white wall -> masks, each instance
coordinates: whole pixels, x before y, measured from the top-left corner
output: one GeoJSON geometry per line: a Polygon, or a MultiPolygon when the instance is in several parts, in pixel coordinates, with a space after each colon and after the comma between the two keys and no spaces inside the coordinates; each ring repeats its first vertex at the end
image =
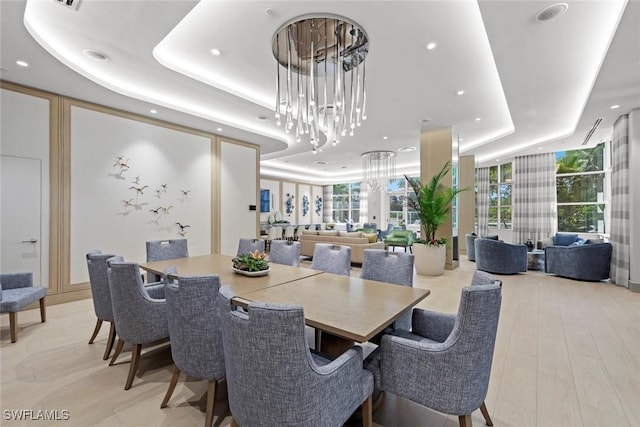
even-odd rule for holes
{"type": "Polygon", "coordinates": [[[211,140],[207,138],[73,106],[71,112],[71,284],[88,281],[85,254],[94,248],[122,255],[128,260],[142,262],[146,260],[146,240],[180,238],[177,222],[191,226],[186,229],[190,255],[209,254],[211,245],[211,140]],[[114,166],[117,156],[123,156],[130,168],[114,166]],[[166,214],[156,215],[149,211],[161,207],[170,208],[166,214]],[[130,187],[146,187],[140,195],[130,187]],[[168,190],[156,193],[166,183],[168,190]],[[130,200],[132,205],[127,207],[122,200],[130,200]],[[141,177],[138,185],[134,181],[136,176],[141,177]],[[180,190],[190,191],[185,197],[180,190]]]}
{"type": "MultiPolygon", "coordinates": [[[[9,90],[2,89],[0,97],[0,112],[2,125],[0,131],[0,155],[37,159],[41,162],[41,226],[39,239],[40,243],[40,265],[41,271],[40,278],[33,278],[43,286],[49,286],[49,242],[50,228],[49,224],[50,210],[50,163],[49,159],[50,141],[49,127],[50,119],[50,109],[49,100],[9,90]]],[[[11,270],[9,266],[0,266],[0,271],[6,272],[11,270]]]]}
{"type": "Polygon", "coordinates": [[[226,142],[221,143],[221,231],[221,254],[235,255],[237,251],[239,238],[257,238],[256,224],[259,214],[259,201],[256,195],[257,172],[255,167],[257,159],[257,149],[226,142]],[[256,205],[256,211],[249,211],[249,205],[256,205]]]}

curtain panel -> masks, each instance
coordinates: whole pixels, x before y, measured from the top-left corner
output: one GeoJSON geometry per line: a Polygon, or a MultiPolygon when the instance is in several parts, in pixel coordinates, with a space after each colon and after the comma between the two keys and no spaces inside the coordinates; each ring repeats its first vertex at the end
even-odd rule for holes
{"type": "Polygon", "coordinates": [[[488,221],[489,199],[489,168],[487,167],[476,169],[477,190],[476,201],[478,219],[477,220],[477,229],[476,231],[479,236],[484,236],[488,234],[488,221]]]}
{"type": "Polygon", "coordinates": [[[513,208],[513,243],[524,243],[529,239],[535,242],[540,239],[547,238],[555,233],[557,229],[557,201],[556,178],[556,164],[555,153],[546,153],[542,154],[515,157],[514,165],[512,210],[513,208]]]}
{"type": "Polygon", "coordinates": [[[623,115],[614,123],[612,144],[611,195],[611,215],[610,238],[613,248],[611,262],[611,280],[619,286],[629,287],[630,273],[630,193],[629,170],[629,136],[628,115],[623,115]]]}

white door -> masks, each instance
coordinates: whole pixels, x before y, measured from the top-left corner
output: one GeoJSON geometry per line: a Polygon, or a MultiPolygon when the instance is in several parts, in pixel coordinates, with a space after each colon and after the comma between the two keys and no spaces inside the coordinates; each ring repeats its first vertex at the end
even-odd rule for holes
{"type": "Polygon", "coordinates": [[[2,155],[1,159],[0,194],[1,210],[0,214],[1,258],[0,270],[4,273],[15,272],[32,272],[34,284],[41,284],[41,160],[28,158],[7,156],[2,155]]]}

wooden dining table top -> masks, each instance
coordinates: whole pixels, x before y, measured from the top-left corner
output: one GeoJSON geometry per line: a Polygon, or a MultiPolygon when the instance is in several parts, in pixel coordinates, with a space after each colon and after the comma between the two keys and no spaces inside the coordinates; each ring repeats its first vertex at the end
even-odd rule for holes
{"type": "Polygon", "coordinates": [[[183,275],[197,275],[216,274],[220,276],[221,285],[229,285],[236,295],[241,295],[264,288],[270,287],[320,274],[323,271],[314,270],[271,263],[269,274],[258,277],[250,277],[235,273],[232,269],[233,256],[218,254],[206,255],[151,262],[140,264],[140,268],[159,275],[168,267],[174,267],[178,270],[176,276],[183,275]]]}
{"type": "Polygon", "coordinates": [[[246,307],[250,301],[255,301],[302,305],[304,312],[305,320],[308,325],[343,338],[359,342],[368,341],[399,317],[403,313],[425,298],[430,294],[430,290],[397,285],[336,274],[325,273],[311,276],[277,286],[260,289],[240,296],[237,300],[238,304],[246,307]]]}
{"type": "Polygon", "coordinates": [[[430,290],[392,284],[342,275],[338,275],[310,269],[270,263],[270,273],[259,277],[249,277],[236,273],[231,269],[233,256],[217,254],[199,256],[144,263],[139,265],[142,269],[161,275],[167,267],[176,267],[177,275],[195,275],[218,274],[222,285],[229,285],[237,296],[234,300],[238,305],[246,307],[252,301],[302,305],[306,323],[311,326],[346,340],[365,343],[389,325],[403,313],[430,295],[430,290]]]}

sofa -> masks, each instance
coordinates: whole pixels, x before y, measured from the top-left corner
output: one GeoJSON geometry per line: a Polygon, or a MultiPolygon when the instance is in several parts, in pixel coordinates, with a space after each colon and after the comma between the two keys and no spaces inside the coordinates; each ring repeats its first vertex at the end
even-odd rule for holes
{"type": "Polygon", "coordinates": [[[300,252],[302,256],[313,256],[316,243],[328,243],[338,245],[351,247],[351,263],[362,263],[365,249],[384,249],[384,242],[377,242],[377,234],[367,234],[360,232],[349,232],[334,230],[326,230],[322,231],[310,230],[305,230],[299,238],[300,246],[300,252]]]}
{"type": "Polygon", "coordinates": [[[476,263],[476,269],[482,271],[499,274],[514,274],[527,271],[527,247],[523,244],[511,244],[496,240],[485,238],[479,238],[474,240],[476,263]]]}
{"type": "Polygon", "coordinates": [[[588,240],[583,244],[570,246],[558,245],[545,246],[545,272],[555,274],[559,276],[578,280],[589,281],[597,281],[609,279],[612,249],[612,245],[606,242],[600,243],[592,243],[588,240]]]}

